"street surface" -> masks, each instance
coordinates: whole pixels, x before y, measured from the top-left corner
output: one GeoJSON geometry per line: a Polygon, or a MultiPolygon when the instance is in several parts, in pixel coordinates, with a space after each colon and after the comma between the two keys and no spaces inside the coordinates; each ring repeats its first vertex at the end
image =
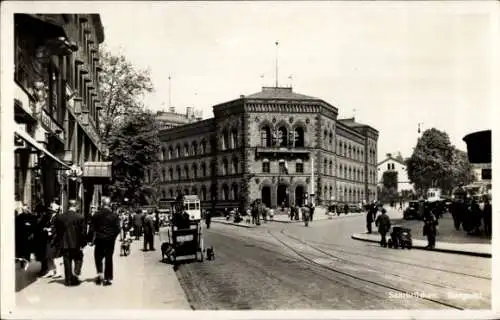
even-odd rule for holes
{"type": "Polygon", "coordinates": [[[356,241],[350,238],[351,234],[365,231],[365,216],[357,216],[335,220],[313,221],[308,228],[301,224],[287,224],[271,222],[256,228],[246,228],[214,223],[205,233],[205,246],[213,246],[216,254],[216,261],[194,262],[180,265],[176,273],[193,309],[271,310],[276,309],[334,309],[338,310],[361,309],[489,309],[491,305],[491,259],[419,250],[397,250],[382,248],[376,244],[356,241]]]}

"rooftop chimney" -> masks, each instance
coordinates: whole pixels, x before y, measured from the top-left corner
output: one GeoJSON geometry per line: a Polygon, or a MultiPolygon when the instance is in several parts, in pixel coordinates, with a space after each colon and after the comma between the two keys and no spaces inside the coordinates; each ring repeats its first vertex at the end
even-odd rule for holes
{"type": "Polygon", "coordinates": [[[386,156],[389,158],[391,158],[392,154],[391,153],[387,153],[386,156]]]}
{"type": "Polygon", "coordinates": [[[242,100],[245,96],[244,95],[240,95],[240,97],[242,100]]]}

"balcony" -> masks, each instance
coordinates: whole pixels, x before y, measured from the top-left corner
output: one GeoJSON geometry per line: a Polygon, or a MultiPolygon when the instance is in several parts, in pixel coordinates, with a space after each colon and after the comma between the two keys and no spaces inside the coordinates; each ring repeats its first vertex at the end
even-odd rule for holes
{"type": "Polygon", "coordinates": [[[269,147],[257,146],[256,149],[256,158],[267,158],[271,157],[276,158],[276,157],[285,158],[309,158],[310,154],[310,150],[308,148],[298,147],[297,148],[293,147],[269,147]]]}
{"type": "Polygon", "coordinates": [[[65,133],[63,127],[44,109],[43,108],[40,114],[40,122],[42,126],[43,127],[48,131],[54,134],[60,141],[64,143],[65,139],[65,133]]]}

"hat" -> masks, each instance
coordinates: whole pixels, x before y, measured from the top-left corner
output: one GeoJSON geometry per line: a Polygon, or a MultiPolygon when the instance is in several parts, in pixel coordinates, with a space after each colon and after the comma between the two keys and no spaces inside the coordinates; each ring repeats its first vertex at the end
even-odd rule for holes
{"type": "Polygon", "coordinates": [[[60,208],[60,206],[55,203],[52,203],[49,208],[49,211],[56,212],[58,212],[60,208]]]}

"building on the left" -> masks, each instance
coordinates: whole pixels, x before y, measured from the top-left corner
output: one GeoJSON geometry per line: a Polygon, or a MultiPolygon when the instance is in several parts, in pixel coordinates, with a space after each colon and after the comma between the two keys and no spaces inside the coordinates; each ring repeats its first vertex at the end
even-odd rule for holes
{"type": "Polygon", "coordinates": [[[77,200],[83,213],[89,214],[91,205],[97,204],[102,194],[102,185],[108,182],[111,177],[111,163],[101,161],[107,151],[100,137],[99,122],[100,97],[99,84],[99,74],[102,70],[99,61],[99,46],[104,40],[104,30],[99,14],[14,14],[14,61],[15,65],[14,76],[15,158],[15,200],[26,205],[33,210],[37,204],[47,205],[56,199],[65,211],[69,199],[77,200]]]}

